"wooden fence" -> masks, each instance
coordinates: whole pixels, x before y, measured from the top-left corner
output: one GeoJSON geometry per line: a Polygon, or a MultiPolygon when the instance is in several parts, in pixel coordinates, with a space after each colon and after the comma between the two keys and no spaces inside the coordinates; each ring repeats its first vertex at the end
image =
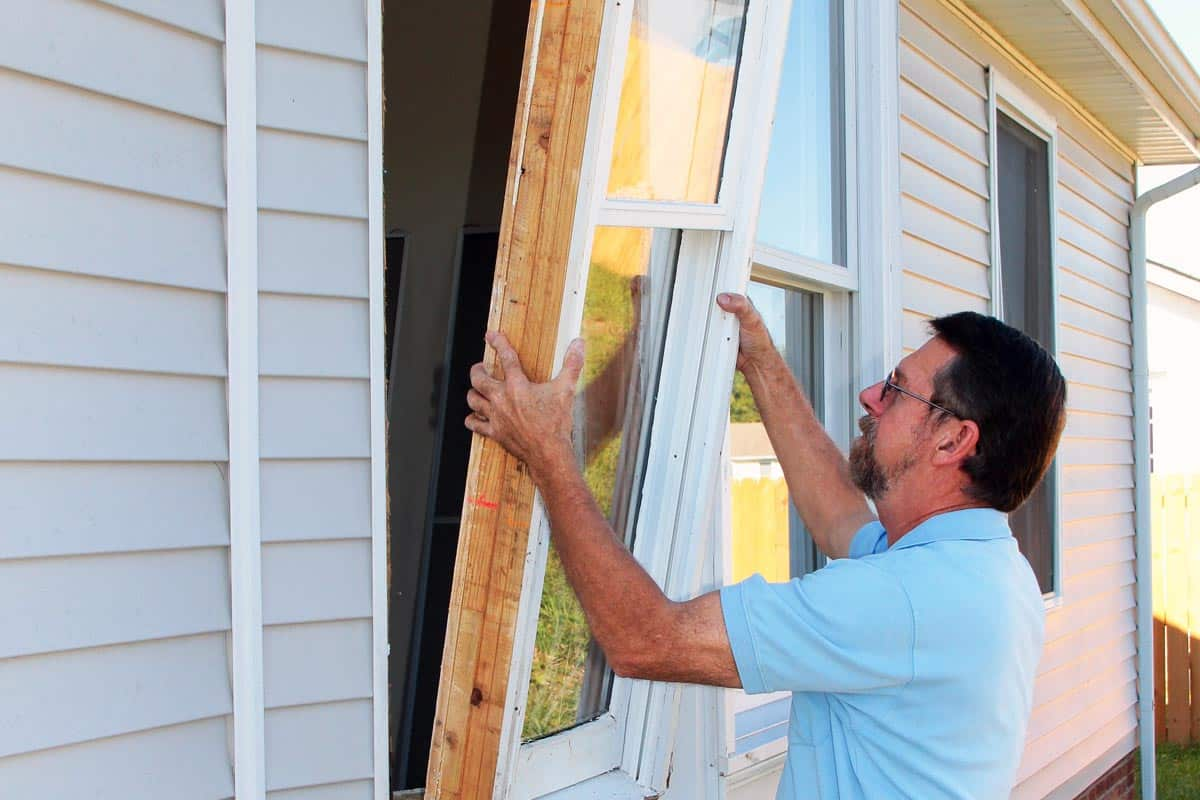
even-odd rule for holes
{"type": "Polygon", "coordinates": [[[1152,533],[1156,740],[1182,744],[1200,741],[1200,475],[1152,475],[1152,533]]]}

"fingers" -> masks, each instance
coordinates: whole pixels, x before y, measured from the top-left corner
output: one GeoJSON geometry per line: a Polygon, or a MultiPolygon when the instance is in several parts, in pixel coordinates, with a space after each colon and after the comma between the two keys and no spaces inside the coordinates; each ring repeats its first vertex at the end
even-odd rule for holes
{"type": "Polygon", "coordinates": [[[555,377],[554,382],[569,386],[573,390],[578,383],[585,361],[585,350],[583,338],[576,338],[569,344],[560,373],[555,377]]]}
{"type": "Polygon", "coordinates": [[[492,413],[492,404],[486,397],[473,388],[468,391],[467,398],[467,405],[480,417],[486,420],[490,420],[492,413]]]}
{"type": "Polygon", "coordinates": [[[476,414],[471,414],[466,417],[464,421],[465,427],[475,433],[489,438],[493,438],[494,432],[491,422],[481,418],[476,414]]]}
{"type": "Polygon", "coordinates": [[[498,359],[504,370],[505,380],[517,382],[526,382],[527,378],[521,365],[519,357],[503,333],[489,330],[485,337],[486,341],[496,351],[498,359]]]}
{"type": "Polygon", "coordinates": [[[486,366],[482,362],[474,364],[470,371],[470,380],[473,388],[485,397],[491,397],[502,388],[502,382],[492,377],[486,366]]]}
{"type": "Polygon", "coordinates": [[[763,323],[761,317],[751,299],[744,295],[732,293],[722,293],[717,295],[717,305],[727,312],[732,313],[736,316],[742,328],[753,328],[763,323]]]}

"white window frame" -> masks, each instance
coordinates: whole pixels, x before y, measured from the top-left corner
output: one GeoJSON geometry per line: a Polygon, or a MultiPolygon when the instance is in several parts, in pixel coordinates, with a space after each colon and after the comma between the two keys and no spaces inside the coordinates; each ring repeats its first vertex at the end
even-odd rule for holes
{"type": "MultiPolygon", "coordinates": [[[[989,225],[991,314],[1005,320],[1003,305],[1003,270],[999,230],[997,147],[997,112],[1005,113],[1047,144],[1048,176],[1047,175],[1051,272],[1050,283],[1052,321],[1050,326],[1054,332],[1053,357],[1061,364],[1059,261],[1059,241],[1057,233],[1058,203],[1058,177],[1057,173],[1058,125],[1056,116],[992,64],[987,70],[988,84],[989,167],[989,225]]],[[[1053,570],[1052,590],[1043,595],[1046,611],[1063,607],[1063,587],[1062,564],[1063,538],[1062,499],[1063,489],[1062,458],[1057,456],[1050,467],[1054,480],[1053,570]]]]}
{"type": "MultiPolygon", "coordinates": [[[[840,286],[818,283],[796,274],[784,275],[777,269],[767,269],[756,263],[750,278],[789,289],[799,289],[819,294],[822,298],[823,359],[824,375],[822,390],[826,418],[823,426],[843,452],[848,450],[852,432],[852,406],[855,393],[852,387],[851,299],[848,291],[840,286]]],[[[731,777],[772,759],[782,762],[782,756],[787,750],[786,732],[779,737],[743,753],[735,753],[735,719],[737,714],[790,698],[792,693],[784,691],[751,696],[739,689],[724,689],[722,773],[731,777]]],[[[722,585],[731,585],[733,581],[731,552],[733,536],[732,508],[728,500],[733,485],[727,463],[723,467],[721,497],[723,509],[719,521],[717,568],[722,585]]]]}

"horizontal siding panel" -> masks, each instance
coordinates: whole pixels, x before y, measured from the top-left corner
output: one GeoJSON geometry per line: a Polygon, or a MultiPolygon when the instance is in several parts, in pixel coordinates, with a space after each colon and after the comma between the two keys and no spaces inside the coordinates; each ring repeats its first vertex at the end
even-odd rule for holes
{"type": "Polygon", "coordinates": [[[224,212],[219,209],[167,201],[138,194],[0,167],[0,263],[223,292],[226,286],[224,212]]]}
{"type": "Polygon", "coordinates": [[[228,451],[224,379],[6,365],[0,366],[0,384],[5,385],[0,422],[0,458],[7,460],[59,460],[226,461],[228,451]]]}
{"type": "Polygon", "coordinates": [[[278,543],[265,544],[262,549],[263,619],[267,625],[365,618],[371,617],[371,543],[368,539],[347,541],[278,543]]]}
{"type": "Polygon", "coordinates": [[[372,778],[372,703],[368,699],[347,702],[269,710],[265,720],[267,788],[271,790],[295,788],[372,778]]]}
{"type": "Polygon", "coordinates": [[[929,321],[932,317],[909,310],[905,310],[902,315],[902,335],[901,340],[902,348],[906,353],[917,349],[932,337],[928,325],[929,321]]]}
{"type": "Polygon", "coordinates": [[[1012,793],[1011,800],[1042,800],[1054,789],[1064,786],[1066,782],[1078,776],[1081,771],[1107,754],[1118,753],[1123,755],[1134,751],[1137,747],[1137,724],[1135,715],[1125,714],[1116,718],[1072,749],[1068,753],[1033,776],[1019,784],[1012,793]]]}
{"type": "Polygon", "coordinates": [[[1056,199],[1059,210],[1088,227],[1111,242],[1120,246],[1126,246],[1128,242],[1128,218],[1117,219],[1111,216],[1084,196],[1079,195],[1073,190],[1060,183],[1056,199]]]}
{"type": "Polygon", "coordinates": [[[261,521],[263,541],[324,540],[350,538],[369,538],[371,534],[370,505],[370,461],[366,459],[354,460],[265,460],[261,462],[261,521]]]}
{"type": "Polygon", "coordinates": [[[0,265],[0,361],[20,363],[217,376],[226,375],[225,294],[154,286],[0,265]]]}
{"type": "Polygon", "coordinates": [[[5,703],[0,706],[0,757],[224,715],[232,712],[225,633],[88,649],[74,652],[0,661],[0,686],[21,687],[18,692],[6,693],[5,703]]]}
{"type": "Polygon", "coordinates": [[[257,50],[257,121],[260,126],[285,130],[362,140],[366,141],[366,65],[303,53],[260,46],[257,50]]]}
{"type": "Polygon", "coordinates": [[[1093,255],[1120,270],[1128,270],[1130,261],[1127,247],[1113,242],[1099,235],[1093,230],[1064,214],[1058,213],[1057,218],[1056,230],[1058,237],[1093,255]]]}
{"type": "Polygon", "coordinates": [[[0,159],[9,166],[218,207],[223,206],[225,185],[223,128],[168,112],[155,110],[7,70],[0,70],[0,108],[21,109],[21,125],[0,126],[0,159]]]}
{"type": "Polygon", "coordinates": [[[1130,392],[1110,390],[1077,384],[1069,384],[1067,392],[1067,409],[1075,411],[1082,411],[1094,413],[1107,413],[1128,416],[1132,416],[1132,396],[1130,392]]]}
{"type": "Polygon", "coordinates": [[[1101,188],[1085,173],[1068,160],[1061,158],[1057,162],[1056,176],[1059,183],[1082,196],[1101,209],[1109,216],[1118,220],[1128,220],[1131,208],[1131,203],[1101,188]]]}
{"type": "Polygon", "coordinates": [[[970,192],[911,159],[900,158],[900,183],[902,192],[930,206],[945,210],[948,214],[985,232],[989,229],[988,202],[985,198],[970,192]]]}
{"type": "Polygon", "coordinates": [[[990,297],[990,276],[988,267],[908,234],[902,234],[900,258],[906,271],[926,277],[943,284],[955,286],[964,291],[982,298],[990,297]]]}
{"type": "Polygon", "coordinates": [[[224,41],[224,0],[192,0],[182,3],[177,0],[98,0],[105,4],[126,9],[135,13],[170,24],[219,41],[224,41]]]}
{"type": "Polygon", "coordinates": [[[265,376],[370,378],[369,347],[369,309],[367,300],[310,297],[293,295],[259,294],[260,373],[265,376]]]}
{"type": "Polygon", "coordinates": [[[1123,392],[1132,392],[1131,372],[1125,368],[1116,367],[1069,354],[1061,354],[1058,360],[1061,370],[1069,381],[1123,392]]]}
{"type": "Polygon", "coordinates": [[[266,209],[357,218],[365,218],[368,198],[366,152],[366,143],[272,130],[259,129],[258,134],[258,198],[260,207],[266,209]]]}
{"type": "Polygon", "coordinates": [[[296,378],[261,378],[260,383],[260,406],[261,454],[263,458],[289,459],[296,458],[369,458],[371,453],[369,417],[370,405],[369,382],[364,380],[305,379],[296,378]]]}
{"type": "Polygon", "coordinates": [[[1135,557],[1133,540],[1129,538],[1121,538],[1081,547],[1068,548],[1064,560],[1064,576],[1072,577],[1100,568],[1134,561],[1135,557]]]}
{"type": "MultiPolygon", "coordinates": [[[[984,166],[988,163],[987,135],[985,130],[957,115],[912,84],[901,78],[900,85],[900,101],[903,117],[929,133],[984,166]]],[[[986,120],[980,119],[979,125],[986,120]]]]}
{"type": "Polygon", "coordinates": [[[1083,740],[1117,718],[1135,714],[1136,694],[1136,682],[1131,681],[1123,685],[1111,688],[1101,697],[1096,698],[1081,713],[1036,739],[1029,740],[1022,764],[1031,774],[1054,762],[1076,743],[1083,740]]]}
{"type": "Polygon", "coordinates": [[[135,102],[203,119],[216,124],[224,124],[223,50],[220,44],[87,0],[40,0],[35,13],[21,3],[8,0],[0,4],[6,24],[0,27],[0,66],[135,102]]]}
{"type": "Polygon", "coordinates": [[[1067,598],[1067,605],[1046,617],[1045,634],[1045,641],[1047,645],[1102,620],[1110,618],[1135,607],[1134,585],[1127,585],[1110,589],[1089,597],[1075,597],[1067,598]]]}
{"type": "Polygon", "coordinates": [[[1060,295],[1057,307],[1058,320],[1061,324],[1092,333],[1126,345],[1132,344],[1131,323],[1081,303],[1066,295],[1060,295]]]}
{"type": "Polygon", "coordinates": [[[219,546],[228,544],[228,494],[224,465],[197,464],[45,463],[0,463],[0,514],[6,530],[0,540],[0,559],[25,558],[219,546]]]}
{"type": "Polygon", "coordinates": [[[0,562],[0,629],[6,632],[0,643],[0,658],[228,630],[230,625],[228,551],[225,547],[193,550],[0,562]]]}
{"type": "MultiPolygon", "coordinates": [[[[1130,608],[1090,622],[1083,627],[1057,639],[1044,647],[1042,657],[1039,663],[1039,676],[1046,675],[1052,682],[1056,672],[1064,668],[1079,666],[1091,651],[1110,648],[1127,636],[1136,639],[1136,623],[1134,609],[1130,608]]],[[[1063,693],[1061,689],[1054,692],[1053,696],[1063,693]]]]}
{"type": "Polygon", "coordinates": [[[1092,492],[1064,494],[1061,499],[1062,510],[1064,521],[1074,521],[1085,518],[1105,516],[1130,512],[1133,510],[1133,491],[1128,489],[1117,489],[1092,492]]]}
{"type": "Polygon", "coordinates": [[[1132,563],[1127,562],[1108,566],[1082,574],[1064,578],[1064,593],[1067,597],[1084,596],[1090,596],[1117,586],[1131,585],[1135,583],[1134,567],[1132,563]]]}
{"type": "Polygon", "coordinates": [[[901,5],[899,12],[899,28],[902,39],[909,45],[919,51],[931,62],[938,65],[975,92],[978,96],[986,98],[987,94],[986,77],[983,66],[921,19],[908,8],[901,5]]]}
{"type": "Polygon", "coordinates": [[[1124,164],[1124,174],[1119,174],[1098,158],[1076,139],[1069,130],[1060,126],[1060,135],[1057,140],[1057,150],[1059,155],[1075,164],[1082,173],[1088,175],[1090,179],[1111,194],[1131,204],[1134,197],[1134,183],[1130,165],[1124,164]]]}
{"type": "Polygon", "coordinates": [[[1129,297],[1078,275],[1068,270],[1060,270],[1058,277],[1059,290],[1063,295],[1091,308],[1098,310],[1118,319],[1128,322],[1131,318],[1131,303],[1129,297]]]}
{"type": "Polygon", "coordinates": [[[1133,488],[1134,484],[1134,474],[1131,466],[1103,466],[1095,467],[1074,466],[1063,469],[1062,477],[1063,492],[1091,491],[1107,489],[1133,488]]]}
{"type": "Polygon", "coordinates": [[[900,75],[905,80],[920,88],[961,117],[976,124],[986,120],[987,116],[986,95],[980,93],[931,60],[902,39],[898,50],[900,75]]]}
{"type": "Polygon", "coordinates": [[[256,34],[258,43],[366,62],[366,21],[365,6],[356,0],[256,0],[256,34]]]}
{"type": "Polygon", "coordinates": [[[1056,261],[1059,267],[1106,289],[1124,297],[1130,297],[1130,274],[1128,269],[1123,270],[1107,263],[1060,239],[1056,251],[1056,261]]]}
{"type": "Polygon", "coordinates": [[[1057,335],[1057,347],[1061,352],[1088,358],[1123,369],[1131,369],[1131,349],[1129,345],[1107,339],[1067,326],[1060,326],[1057,335]]]}
{"type": "Polygon", "coordinates": [[[918,275],[905,271],[902,278],[902,300],[905,308],[928,316],[935,317],[966,310],[987,313],[987,303],[985,299],[960,291],[955,288],[930,281],[918,275]]]}
{"type": "Polygon", "coordinates": [[[7,797],[43,800],[187,800],[214,800],[233,796],[233,778],[228,746],[226,718],[218,718],[158,729],[0,760],[0,782],[7,797]]]}
{"type": "Polygon", "coordinates": [[[1081,438],[1111,439],[1129,441],[1134,440],[1132,418],[1126,416],[1072,412],[1068,416],[1064,435],[1081,438]]]}
{"type": "Polygon", "coordinates": [[[364,298],[368,297],[368,272],[366,268],[368,239],[366,221],[268,211],[260,211],[258,219],[260,290],[271,292],[364,298]]]}
{"type": "Polygon", "coordinates": [[[266,707],[271,708],[372,697],[372,632],[370,619],[335,622],[269,626],[264,628],[264,686],[266,707]]]}
{"type": "Polygon", "coordinates": [[[1086,711],[1113,686],[1133,686],[1136,679],[1136,668],[1131,657],[1115,664],[1107,660],[1093,661],[1091,665],[1094,670],[1094,674],[1082,676],[1081,682],[1065,694],[1036,707],[1030,719],[1027,735],[1030,739],[1040,738],[1086,711]]]}
{"type": "Polygon", "coordinates": [[[372,800],[374,796],[373,791],[373,783],[368,780],[364,780],[291,790],[276,791],[267,793],[268,800],[372,800]]]}
{"type": "Polygon", "coordinates": [[[1123,537],[1133,536],[1135,528],[1132,514],[1126,513],[1091,519],[1063,525],[1063,538],[1064,546],[1070,548],[1123,537]]]}
{"type": "Polygon", "coordinates": [[[917,201],[907,196],[901,196],[902,228],[908,233],[984,265],[989,263],[989,249],[988,234],[980,229],[965,224],[937,208],[917,201]]]}
{"type": "Polygon", "coordinates": [[[1061,441],[1058,453],[1065,466],[1078,465],[1124,465],[1133,463],[1133,448],[1131,443],[1126,441],[1091,439],[1083,439],[1065,436],[1061,441]]]}
{"type": "Polygon", "coordinates": [[[980,162],[961,151],[952,147],[926,130],[906,119],[900,119],[900,150],[902,154],[937,172],[981,197],[989,197],[989,184],[986,164],[980,162]]]}

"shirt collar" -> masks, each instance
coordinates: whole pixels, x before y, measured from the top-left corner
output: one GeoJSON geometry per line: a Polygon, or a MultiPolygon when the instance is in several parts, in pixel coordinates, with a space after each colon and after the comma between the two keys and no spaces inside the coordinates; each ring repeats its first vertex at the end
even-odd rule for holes
{"type": "Polygon", "coordinates": [[[993,508],[970,508],[938,514],[926,520],[903,536],[888,549],[898,549],[916,546],[938,541],[963,540],[986,540],[1006,538],[1012,535],[1009,527],[1007,514],[993,508]]]}

